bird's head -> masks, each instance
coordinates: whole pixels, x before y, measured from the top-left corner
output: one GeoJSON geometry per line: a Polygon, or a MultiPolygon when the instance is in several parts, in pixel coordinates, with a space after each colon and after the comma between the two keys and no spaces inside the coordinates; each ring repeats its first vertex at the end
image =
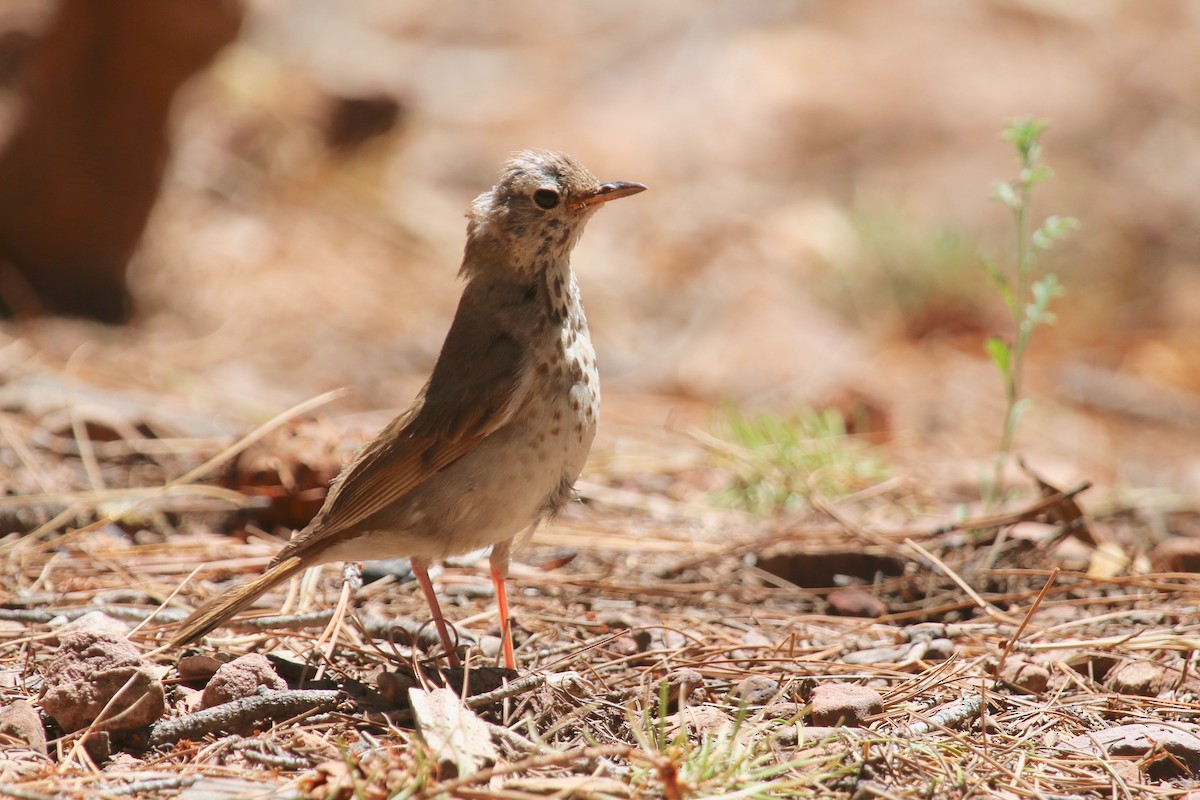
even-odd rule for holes
{"type": "Polygon", "coordinates": [[[507,161],[495,186],[475,199],[468,211],[468,255],[472,242],[510,261],[513,269],[532,268],[538,264],[559,262],[567,257],[591,215],[605,202],[645,191],[645,185],[631,182],[602,182],[569,155],[554,151],[526,150],[514,154],[507,161]]]}

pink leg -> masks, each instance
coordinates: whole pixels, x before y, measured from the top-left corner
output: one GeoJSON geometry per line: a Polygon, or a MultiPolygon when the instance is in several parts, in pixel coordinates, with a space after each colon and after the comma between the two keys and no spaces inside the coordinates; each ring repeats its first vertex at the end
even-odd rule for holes
{"type": "Polygon", "coordinates": [[[516,670],[509,609],[506,593],[506,581],[509,565],[510,541],[494,545],[490,558],[490,567],[491,577],[495,587],[499,610],[505,667],[512,670],[516,670]]]}
{"type": "Polygon", "coordinates": [[[428,560],[419,558],[411,558],[411,566],[429,606],[443,647],[446,653],[451,668],[459,668],[460,664],[458,658],[454,641],[451,637],[428,573],[428,560]]]}

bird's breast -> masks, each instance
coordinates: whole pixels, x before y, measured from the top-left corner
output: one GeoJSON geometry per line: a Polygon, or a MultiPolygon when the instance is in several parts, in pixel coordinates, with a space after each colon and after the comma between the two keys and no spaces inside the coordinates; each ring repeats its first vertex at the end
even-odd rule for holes
{"type": "Polygon", "coordinates": [[[533,360],[534,380],[529,399],[520,413],[519,426],[525,428],[535,448],[538,460],[572,483],[581,471],[592,443],[599,417],[600,389],[595,354],[584,319],[580,311],[557,326],[552,335],[538,343],[533,360]]]}

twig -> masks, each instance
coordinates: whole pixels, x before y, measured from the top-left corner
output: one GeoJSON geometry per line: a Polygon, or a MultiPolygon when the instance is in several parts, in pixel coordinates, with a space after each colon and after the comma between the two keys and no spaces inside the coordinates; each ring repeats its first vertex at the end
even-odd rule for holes
{"type": "Polygon", "coordinates": [[[203,776],[194,774],[136,781],[118,787],[105,790],[108,794],[121,795],[129,795],[144,796],[156,792],[185,788],[190,786],[201,780],[203,776]]]}
{"type": "Polygon", "coordinates": [[[1006,660],[1014,646],[1021,636],[1057,578],[1060,569],[1056,566],[1032,604],[1024,618],[1014,633],[1007,641],[994,671],[993,676],[998,680],[1006,660]]]}
{"type": "Polygon", "coordinates": [[[359,565],[349,561],[343,568],[343,579],[338,601],[331,619],[313,646],[313,650],[320,650],[324,645],[324,657],[316,673],[315,680],[320,681],[323,677],[327,665],[331,663],[353,595],[362,585],[362,577],[359,565]]]}
{"type": "Polygon", "coordinates": [[[198,738],[212,733],[252,729],[268,721],[290,718],[306,712],[328,711],[347,701],[349,696],[338,690],[285,690],[281,691],[267,691],[187,715],[183,717],[158,723],[151,728],[149,742],[150,748],[172,743],[185,738],[198,738]]]}
{"type": "Polygon", "coordinates": [[[325,625],[333,617],[334,609],[323,609],[292,614],[274,614],[274,615],[235,619],[228,622],[225,627],[251,631],[261,631],[279,628],[290,629],[299,629],[315,627],[325,625]]]}
{"type": "Polygon", "coordinates": [[[907,732],[912,737],[921,736],[937,728],[954,728],[980,713],[983,707],[983,699],[977,696],[964,698],[944,707],[924,720],[920,720],[908,727],[907,732]]]}
{"type": "Polygon", "coordinates": [[[15,800],[61,800],[62,794],[48,795],[23,789],[10,785],[0,785],[0,796],[15,798],[15,800]]]}
{"type": "Polygon", "coordinates": [[[962,530],[977,530],[997,528],[1033,519],[1046,510],[1089,489],[1092,485],[1090,481],[1084,481],[1072,489],[1043,496],[1023,508],[1014,511],[939,525],[929,530],[927,534],[930,538],[949,533],[962,530]]]}
{"type": "Polygon", "coordinates": [[[570,672],[558,674],[536,673],[506,683],[502,686],[494,690],[466,698],[465,703],[469,708],[477,708],[489,705],[524,693],[547,683],[557,684],[580,679],[578,673],[570,672]]]}
{"type": "Polygon", "coordinates": [[[493,736],[506,742],[511,746],[526,753],[537,751],[544,753],[555,752],[547,746],[533,741],[504,726],[485,721],[485,724],[493,736]]]}
{"type": "Polygon", "coordinates": [[[244,758],[255,763],[277,769],[298,771],[306,769],[313,765],[311,761],[305,758],[284,753],[268,753],[249,747],[237,748],[244,758]]]}
{"type": "Polygon", "coordinates": [[[28,624],[46,624],[57,618],[73,620],[90,613],[99,611],[115,619],[128,621],[141,622],[155,615],[160,622],[177,622],[185,618],[187,613],[179,609],[161,609],[156,615],[155,610],[134,609],[115,606],[85,606],[71,609],[0,609],[0,621],[10,621],[28,624]]]}

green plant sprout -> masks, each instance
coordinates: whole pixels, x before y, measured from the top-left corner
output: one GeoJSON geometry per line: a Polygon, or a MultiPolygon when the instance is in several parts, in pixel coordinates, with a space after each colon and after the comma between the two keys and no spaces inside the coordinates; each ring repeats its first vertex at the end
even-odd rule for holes
{"type": "Polygon", "coordinates": [[[1004,494],[1003,469],[1010,456],[1018,423],[1029,407],[1030,399],[1022,396],[1025,359],[1034,330],[1039,326],[1053,324],[1056,316],[1049,310],[1053,301],[1065,292],[1054,272],[1034,278],[1034,268],[1038,255],[1069,235],[1079,224],[1075,218],[1050,215],[1031,233],[1031,201],[1034,187],[1053,178],[1053,172],[1043,164],[1040,138],[1048,126],[1048,121],[1029,118],[1008,121],[1002,137],[1014,147],[1021,167],[1015,181],[998,181],[993,185],[992,198],[1010,208],[1016,227],[1016,256],[1012,279],[993,262],[983,257],[984,267],[1001,296],[1015,323],[1015,339],[1010,343],[999,336],[990,336],[985,343],[986,351],[1001,374],[1006,391],[1006,406],[999,450],[995,461],[993,484],[989,499],[998,499],[1004,494]]]}
{"type": "Polygon", "coordinates": [[[773,744],[770,732],[795,723],[751,717],[751,710],[745,703],[725,708],[730,724],[715,733],[689,732],[688,715],[683,711],[671,716],[664,682],[660,690],[657,706],[642,711],[627,706],[627,722],[635,744],[653,763],[635,767],[630,778],[634,796],[660,796],[681,800],[735,797],[750,800],[770,800],[774,798],[808,798],[829,796],[823,787],[854,774],[862,768],[856,748],[821,746],[834,740],[813,740],[811,747],[800,748],[788,759],[773,744]]]}
{"type": "Polygon", "coordinates": [[[829,499],[843,498],[888,477],[891,470],[883,460],[871,451],[867,442],[848,433],[845,418],[835,409],[803,408],[786,417],[766,412],[745,412],[729,407],[723,422],[724,436],[706,438],[707,443],[725,460],[732,474],[731,482],[716,498],[719,504],[741,509],[760,516],[780,513],[805,505],[812,490],[829,499]]]}

